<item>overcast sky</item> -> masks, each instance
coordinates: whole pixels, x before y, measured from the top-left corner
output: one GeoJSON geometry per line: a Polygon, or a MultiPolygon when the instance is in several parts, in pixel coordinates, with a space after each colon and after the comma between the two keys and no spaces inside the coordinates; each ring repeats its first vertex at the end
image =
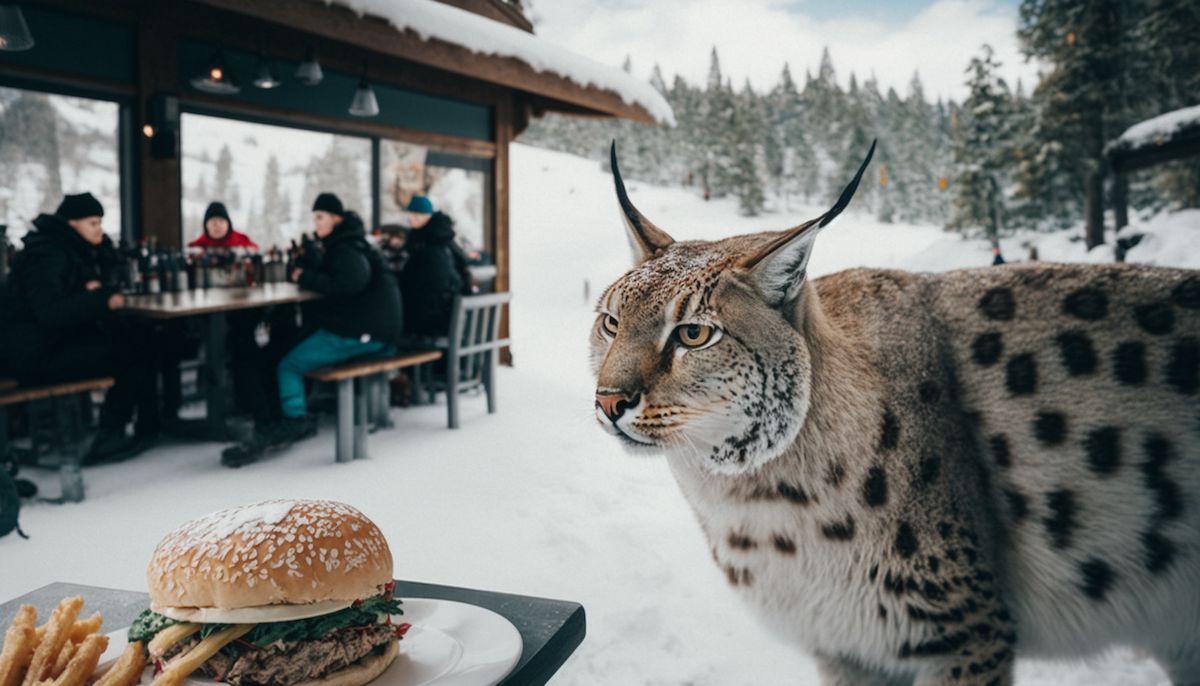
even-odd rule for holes
{"type": "Polygon", "coordinates": [[[1036,83],[1036,68],[1021,57],[1016,37],[1018,0],[684,0],[532,0],[537,35],[599,61],[619,66],[629,54],[635,75],[647,79],[655,62],[661,65],[668,84],[676,72],[693,83],[703,84],[707,74],[710,48],[717,46],[724,73],[739,87],[747,77],[757,90],[767,90],[777,82],[783,63],[789,62],[795,80],[802,86],[805,69],[816,72],[823,46],[828,46],[843,87],[853,70],[861,80],[874,73],[883,92],[891,85],[903,96],[914,71],[920,72],[928,98],[951,97],[959,101],[965,96],[964,71],[971,56],[978,54],[981,45],[990,42],[1003,66],[1002,74],[1013,86],[1021,76],[1027,91],[1036,83]]]}

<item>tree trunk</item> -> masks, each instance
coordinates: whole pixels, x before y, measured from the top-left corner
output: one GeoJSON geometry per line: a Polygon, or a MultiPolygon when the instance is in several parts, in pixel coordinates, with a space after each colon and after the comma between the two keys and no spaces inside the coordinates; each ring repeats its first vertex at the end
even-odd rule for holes
{"type": "Polygon", "coordinates": [[[1085,215],[1086,221],[1086,246],[1089,250],[1104,243],[1102,174],[1098,169],[1088,172],[1086,183],[1085,215]]]}

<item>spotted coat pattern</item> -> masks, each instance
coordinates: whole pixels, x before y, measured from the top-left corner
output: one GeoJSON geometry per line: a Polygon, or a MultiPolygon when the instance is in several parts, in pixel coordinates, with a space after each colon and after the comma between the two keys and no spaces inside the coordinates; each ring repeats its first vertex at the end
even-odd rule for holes
{"type": "Polygon", "coordinates": [[[601,424],[632,448],[661,448],[696,515],[723,576],[778,633],[816,655],[827,684],[1011,684],[1015,656],[1083,657],[1123,643],[1152,654],[1176,684],[1193,683],[1200,673],[1200,275],[1193,271],[1137,266],[1010,266],[933,275],[854,269],[804,283],[795,299],[776,304],[737,259],[778,238],[770,232],[710,243],[676,242],[643,261],[604,293],[592,337],[592,360],[600,391],[636,393],[637,404],[612,423],[598,414],[601,424]],[[720,331],[717,341],[697,350],[682,349],[670,336],[675,326],[699,321],[720,331]],[[602,319],[612,316],[617,333],[606,333],[602,319]]]}

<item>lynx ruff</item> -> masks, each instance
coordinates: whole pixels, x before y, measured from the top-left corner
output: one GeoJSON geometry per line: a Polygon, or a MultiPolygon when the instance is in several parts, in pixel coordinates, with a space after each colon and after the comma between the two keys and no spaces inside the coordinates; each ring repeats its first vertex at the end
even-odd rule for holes
{"type": "Polygon", "coordinates": [[[825,684],[1012,684],[1014,657],[1083,657],[1122,643],[1152,654],[1175,684],[1200,684],[1200,275],[1196,271],[1126,265],[1022,265],[931,274],[857,268],[809,281],[805,271],[816,237],[849,203],[875,148],[829,212],[787,231],[739,236],[713,242],[675,241],[632,206],[620,176],[614,143],[611,166],[636,265],[602,294],[591,338],[597,421],[632,449],[661,448],[730,585],[778,635],[815,655],[825,684]]]}

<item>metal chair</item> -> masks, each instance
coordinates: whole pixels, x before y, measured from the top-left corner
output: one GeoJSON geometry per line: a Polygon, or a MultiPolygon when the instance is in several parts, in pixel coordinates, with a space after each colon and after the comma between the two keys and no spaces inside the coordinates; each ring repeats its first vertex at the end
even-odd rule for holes
{"type": "Polygon", "coordinates": [[[445,391],[447,396],[448,427],[452,429],[459,428],[458,396],[461,392],[482,387],[486,395],[488,414],[495,413],[495,370],[498,365],[498,351],[510,342],[508,338],[499,338],[502,307],[511,301],[513,295],[509,292],[482,295],[458,296],[454,300],[448,338],[434,340],[434,347],[445,351],[446,372],[444,379],[432,379],[429,384],[430,393],[445,391]]]}

